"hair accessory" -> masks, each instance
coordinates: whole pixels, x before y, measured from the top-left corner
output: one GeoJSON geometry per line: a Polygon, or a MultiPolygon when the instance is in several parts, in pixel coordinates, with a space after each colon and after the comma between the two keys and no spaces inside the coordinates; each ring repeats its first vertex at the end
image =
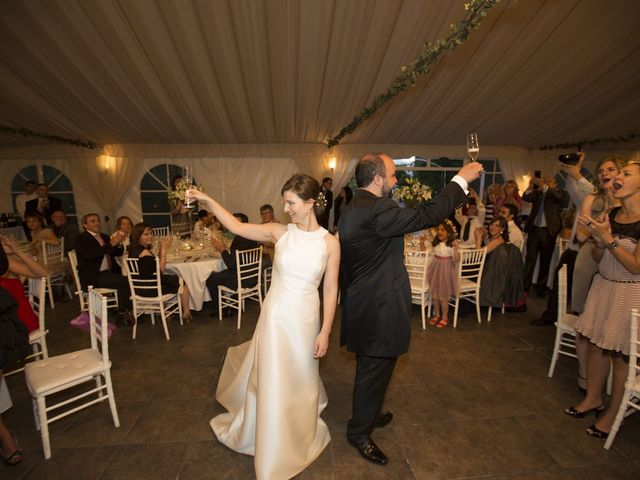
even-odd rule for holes
{"type": "Polygon", "coordinates": [[[320,191],[315,200],[315,205],[316,205],[318,209],[323,210],[326,208],[327,202],[325,194],[323,191],[320,191]]]}
{"type": "Polygon", "coordinates": [[[453,231],[454,235],[457,235],[457,230],[455,226],[451,220],[449,219],[445,219],[444,223],[446,223],[450,228],[453,231]]]}

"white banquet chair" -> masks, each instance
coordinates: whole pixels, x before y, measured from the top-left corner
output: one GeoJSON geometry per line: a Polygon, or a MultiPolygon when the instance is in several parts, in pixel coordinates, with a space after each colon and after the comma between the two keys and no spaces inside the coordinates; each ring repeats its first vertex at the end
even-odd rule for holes
{"type": "Polygon", "coordinates": [[[409,277],[412,299],[412,303],[421,306],[422,329],[426,329],[425,307],[428,309],[427,316],[431,316],[431,298],[429,286],[426,278],[429,264],[431,259],[429,252],[423,251],[418,251],[414,252],[405,252],[405,265],[409,277]]]}
{"type": "MultiPolygon", "coordinates": [[[[81,312],[87,310],[87,293],[82,288],[79,276],[78,269],[77,255],[74,249],[68,252],[69,261],[76,288],[76,294],[78,297],[81,312]]],[[[108,288],[95,288],[94,286],[93,290],[107,298],[107,309],[118,309],[118,303],[117,290],[108,288]]]]}
{"type": "Polygon", "coordinates": [[[263,276],[262,280],[263,286],[263,297],[266,297],[268,290],[270,286],[273,268],[274,267],[266,267],[263,271],[263,276]]]}
{"type": "Polygon", "coordinates": [[[555,323],[556,331],[552,356],[548,374],[549,379],[553,376],[558,358],[562,355],[573,358],[577,358],[575,340],[576,335],[575,326],[578,319],[577,316],[567,312],[567,266],[565,263],[558,272],[558,298],[557,319],[555,323]]]}
{"type": "MultiPolygon", "coordinates": [[[[39,328],[29,333],[29,342],[34,352],[30,354],[24,359],[25,363],[30,360],[36,360],[48,358],[48,351],[46,341],[46,336],[49,332],[46,328],[45,321],[46,289],[46,277],[40,278],[29,278],[27,284],[27,291],[26,293],[29,303],[38,319],[39,328]]],[[[4,373],[4,376],[9,376],[20,372],[24,370],[24,366],[4,373]]]]}
{"type": "Polygon", "coordinates": [[[162,238],[170,235],[170,227],[166,226],[164,227],[160,227],[152,228],[152,232],[154,237],[158,238],[162,238]]]}
{"type": "Polygon", "coordinates": [[[631,309],[631,316],[630,341],[630,352],[628,366],[628,373],[622,400],[611,429],[604,446],[608,450],[611,446],[625,417],[629,416],[636,411],[640,411],[640,406],[638,402],[640,398],[640,340],[638,336],[638,324],[640,320],[640,314],[638,309],[631,309]]]}
{"type": "Polygon", "coordinates": [[[244,309],[245,300],[250,299],[256,301],[262,306],[261,274],[262,272],[262,246],[254,249],[236,251],[237,279],[237,289],[232,289],[222,285],[218,285],[218,299],[219,319],[222,320],[222,312],[223,308],[232,308],[238,311],[237,329],[240,329],[242,312],[244,309]]]}
{"type": "Polygon", "coordinates": [[[460,249],[460,260],[457,266],[457,273],[458,291],[455,296],[454,300],[448,303],[454,307],[453,327],[456,328],[459,308],[459,303],[461,299],[468,301],[475,304],[478,323],[481,323],[480,304],[480,286],[486,255],[486,248],[479,249],[460,249]]]}
{"type": "Polygon", "coordinates": [[[42,241],[41,245],[42,253],[42,260],[45,267],[49,272],[46,278],[46,290],[49,296],[51,308],[55,309],[52,286],[62,286],[71,300],[73,296],[66,282],[66,262],[64,252],[64,238],[61,238],[59,245],[53,245],[42,241]]]}
{"type": "Polygon", "coordinates": [[[108,400],[115,428],[120,426],[110,372],[111,364],[109,357],[108,342],[107,299],[90,288],[89,295],[90,334],[91,347],[27,364],[25,368],[25,377],[27,385],[33,399],[36,428],[40,430],[45,459],[51,458],[51,450],[48,425],[53,422],[100,402],[108,400]],[[53,403],[48,406],[46,401],[48,396],[86,383],[95,381],[95,387],[80,393],[75,391],[72,398],[56,399],[57,403],[53,403]],[[52,416],[52,412],[68,405],[73,405],[52,416]]]}
{"type": "Polygon", "coordinates": [[[179,276],[180,284],[179,289],[177,293],[169,293],[163,294],[161,287],[161,275],[158,257],[155,257],[156,274],[155,278],[141,278],[139,272],[138,258],[127,258],[127,276],[130,288],[133,307],[134,325],[132,331],[132,338],[136,339],[138,319],[142,314],[150,314],[152,323],[155,324],[155,313],[161,314],[160,315],[166,339],[170,341],[170,337],[167,324],[167,318],[177,312],[180,323],[183,326],[181,298],[180,295],[183,288],[183,280],[179,276]],[[141,295],[141,292],[149,292],[149,296],[141,295]]]}

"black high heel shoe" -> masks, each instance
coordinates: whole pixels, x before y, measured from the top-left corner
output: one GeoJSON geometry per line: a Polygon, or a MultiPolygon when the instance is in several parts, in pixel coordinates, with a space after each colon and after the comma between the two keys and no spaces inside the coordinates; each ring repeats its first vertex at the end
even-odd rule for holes
{"type": "Polygon", "coordinates": [[[564,411],[564,413],[574,418],[578,418],[579,419],[583,418],[588,414],[594,411],[597,419],[604,410],[604,402],[598,406],[591,409],[585,411],[581,411],[577,410],[574,406],[567,407],[564,411]]]}
{"type": "Polygon", "coordinates": [[[607,439],[609,434],[609,432],[604,432],[597,428],[595,424],[592,425],[586,429],[586,433],[591,436],[595,438],[602,439],[607,439]]]}
{"type": "Polygon", "coordinates": [[[18,445],[17,439],[14,433],[10,432],[16,444],[17,448],[15,451],[6,454],[0,446],[0,454],[3,458],[4,463],[7,465],[12,466],[16,465],[22,461],[23,452],[18,445]]]}

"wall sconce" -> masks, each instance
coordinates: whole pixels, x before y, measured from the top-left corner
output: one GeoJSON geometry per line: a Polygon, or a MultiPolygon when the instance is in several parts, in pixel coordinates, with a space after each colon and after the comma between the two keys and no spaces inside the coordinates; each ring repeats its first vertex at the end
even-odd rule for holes
{"type": "Polygon", "coordinates": [[[115,158],[108,155],[101,155],[98,159],[98,168],[100,173],[107,174],[111,173],[115,167],[115,158]]]}
{"type": "Polygon", "coordinates": [[[331,169],[332,173],[335,169],[337,161],[335,157],[331,157],[333,158],[330,158],[328,163],[329,167],[331,169]]]}

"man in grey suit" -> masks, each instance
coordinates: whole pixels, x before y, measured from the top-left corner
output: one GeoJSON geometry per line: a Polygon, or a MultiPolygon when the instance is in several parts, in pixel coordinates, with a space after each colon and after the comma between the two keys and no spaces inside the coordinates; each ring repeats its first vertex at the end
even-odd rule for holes
{"type": "Polygon", "coordinates": [[[360,160],[356,168],[356,178],[359,189],[341,216],[338,227],[342,260],[341,269],[342,297],[341,344],[347,346],[347,350],[356,354],[357,363],[353,394],[353,411],[347,427],[347,439],[366,460],[383,465],[389,462],[387,458],[370,437],[372,429],[387,425],[394,416],[389,412],[381,412],[385,394],[398,356],[408,351],[410,336],[411,297],[408,274],[404,266],[404,234],[437,225],[454,213],[455,209],[466,201],[468,183],[479,176],[483,166],[476,162],[466,164],[447,186],[432,200],[422,204],[416,209],[399,207],[389,196],[396,182],[394,161],[383,153],[367,154],[360,160]]]}

